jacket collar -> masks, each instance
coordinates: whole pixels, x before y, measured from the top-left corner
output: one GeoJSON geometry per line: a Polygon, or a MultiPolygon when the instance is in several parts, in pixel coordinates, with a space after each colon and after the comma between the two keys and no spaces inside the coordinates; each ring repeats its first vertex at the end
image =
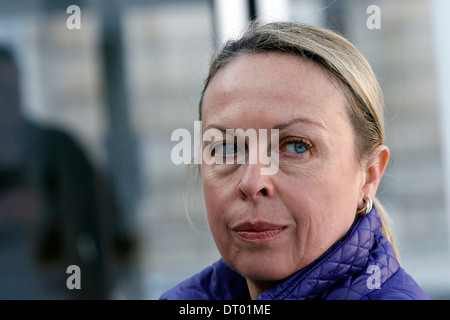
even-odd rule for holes
{"type": "Polygon", "coordinates": [[[371,274],[366,268],[371,262],[379,267],[381,282],[385,281],[398,270],[399,266],[392,248],[382,234],[382,226],[380,217],[374,205],[372,210],[361,218],[356,219],[352,226],[342,240],[339,241],[312,263],[260,295],[258,299],[264,300],[293,299],[311,299],[320,298],[334,286],[340,289],[333,288],[333,292],[341,297],[357,299],[376,289],[366,283],[371,274]],[[378,260],[382,257],[382,261],[378,260]]]}

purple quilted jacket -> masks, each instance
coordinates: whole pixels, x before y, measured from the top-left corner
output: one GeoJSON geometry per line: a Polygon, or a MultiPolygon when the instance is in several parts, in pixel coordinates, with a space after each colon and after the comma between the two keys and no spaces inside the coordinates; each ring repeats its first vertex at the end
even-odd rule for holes
{"type": "MultiPolygon", "coordinates": [[[[262,300],[305,299],[350,299],[354,300],[401,299],[429,299],[429,297],[407,273],[399,265],[391,245],[381,232],[381,220],[375,207],[371,211],[355,222],[343,239],[335,244],[320,257],[312,263],[261,294],[258,298],[262,300]]],[[[221,259],[192,277],[184,281],[162,295],[161,299],[191,300],[214,299],[236,300],[245,299],[250,299],[245,279],[221,259]]]]}

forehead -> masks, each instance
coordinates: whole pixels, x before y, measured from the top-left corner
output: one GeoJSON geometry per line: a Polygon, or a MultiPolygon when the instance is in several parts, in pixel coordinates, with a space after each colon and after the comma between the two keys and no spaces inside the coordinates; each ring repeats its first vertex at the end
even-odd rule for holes
{"type": "Polygon", "coordinates": [[[236,122],[247,120],[248,125],[258,119],[253,125],[257,127],[270,127],[275,121],[287,122],[291,117],[306,116],[317,121],[326,122],[335,120],[345,114],[345,99],[340,89],[322,69],[314,63],[289,53],[253,53],[249,54],[241,54],[220,70],[209,83],[204,95],[202,109],[202,119],[204,123],[216,121],[234,126],[236,122]]]}

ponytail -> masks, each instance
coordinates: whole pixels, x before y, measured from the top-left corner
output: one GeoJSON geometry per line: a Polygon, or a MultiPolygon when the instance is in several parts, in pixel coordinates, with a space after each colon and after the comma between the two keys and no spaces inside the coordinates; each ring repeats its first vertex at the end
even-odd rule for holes
{"type": "Polygon", "coordinates": [[[377,210],[382,222],[382,232],[383,234],[391,244],[394,250],[397,259],[400,263],[400,258],[397,247],[395,241],[394,234],[392,228],[392,221],[385,209],[377,198],[376,197],[373,201],[375,206],[376,206],[377,210]]]}

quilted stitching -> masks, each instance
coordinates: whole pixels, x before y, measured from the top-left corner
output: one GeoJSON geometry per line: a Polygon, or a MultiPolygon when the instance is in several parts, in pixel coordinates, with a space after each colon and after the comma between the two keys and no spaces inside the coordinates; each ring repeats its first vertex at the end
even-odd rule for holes
{"type": "MultiPolygon", "coordinates": [[[[260,295],[259,299],[348,299],[372,300],[377,299],[430,299],[427,295],[399,265],[391,245],[383,235],[381,231],[381,220],[374,205],[371,212],[356,221],[345,237],[314,262],[260,295]],[[369,265],[377,265],[380,270],[380,281],[381,289],[370,289],[367,281],[371,275],[367,273],[369,265]]],[[[221,259],[196,275],[184,281],[162,295],[160,299],[250,299],[245,279],[221,259]]]]}
{"type": "Polygon", "coordinates": [[[372,264],[380,267],[381,276],[380,280],[381,286],[400,268],[392,248],[382,234],[381,229],[381,221],[374,205],[373,210],[356,222],[343,240],[336,244],[312,264],[296,273],[281,284],[262,294],[259,299],[316,299],[320,298],[343,299],[360,299],[377,289],[368,289],[367,280],[370,276],[367,272],[367,267],[372,264]]]}

